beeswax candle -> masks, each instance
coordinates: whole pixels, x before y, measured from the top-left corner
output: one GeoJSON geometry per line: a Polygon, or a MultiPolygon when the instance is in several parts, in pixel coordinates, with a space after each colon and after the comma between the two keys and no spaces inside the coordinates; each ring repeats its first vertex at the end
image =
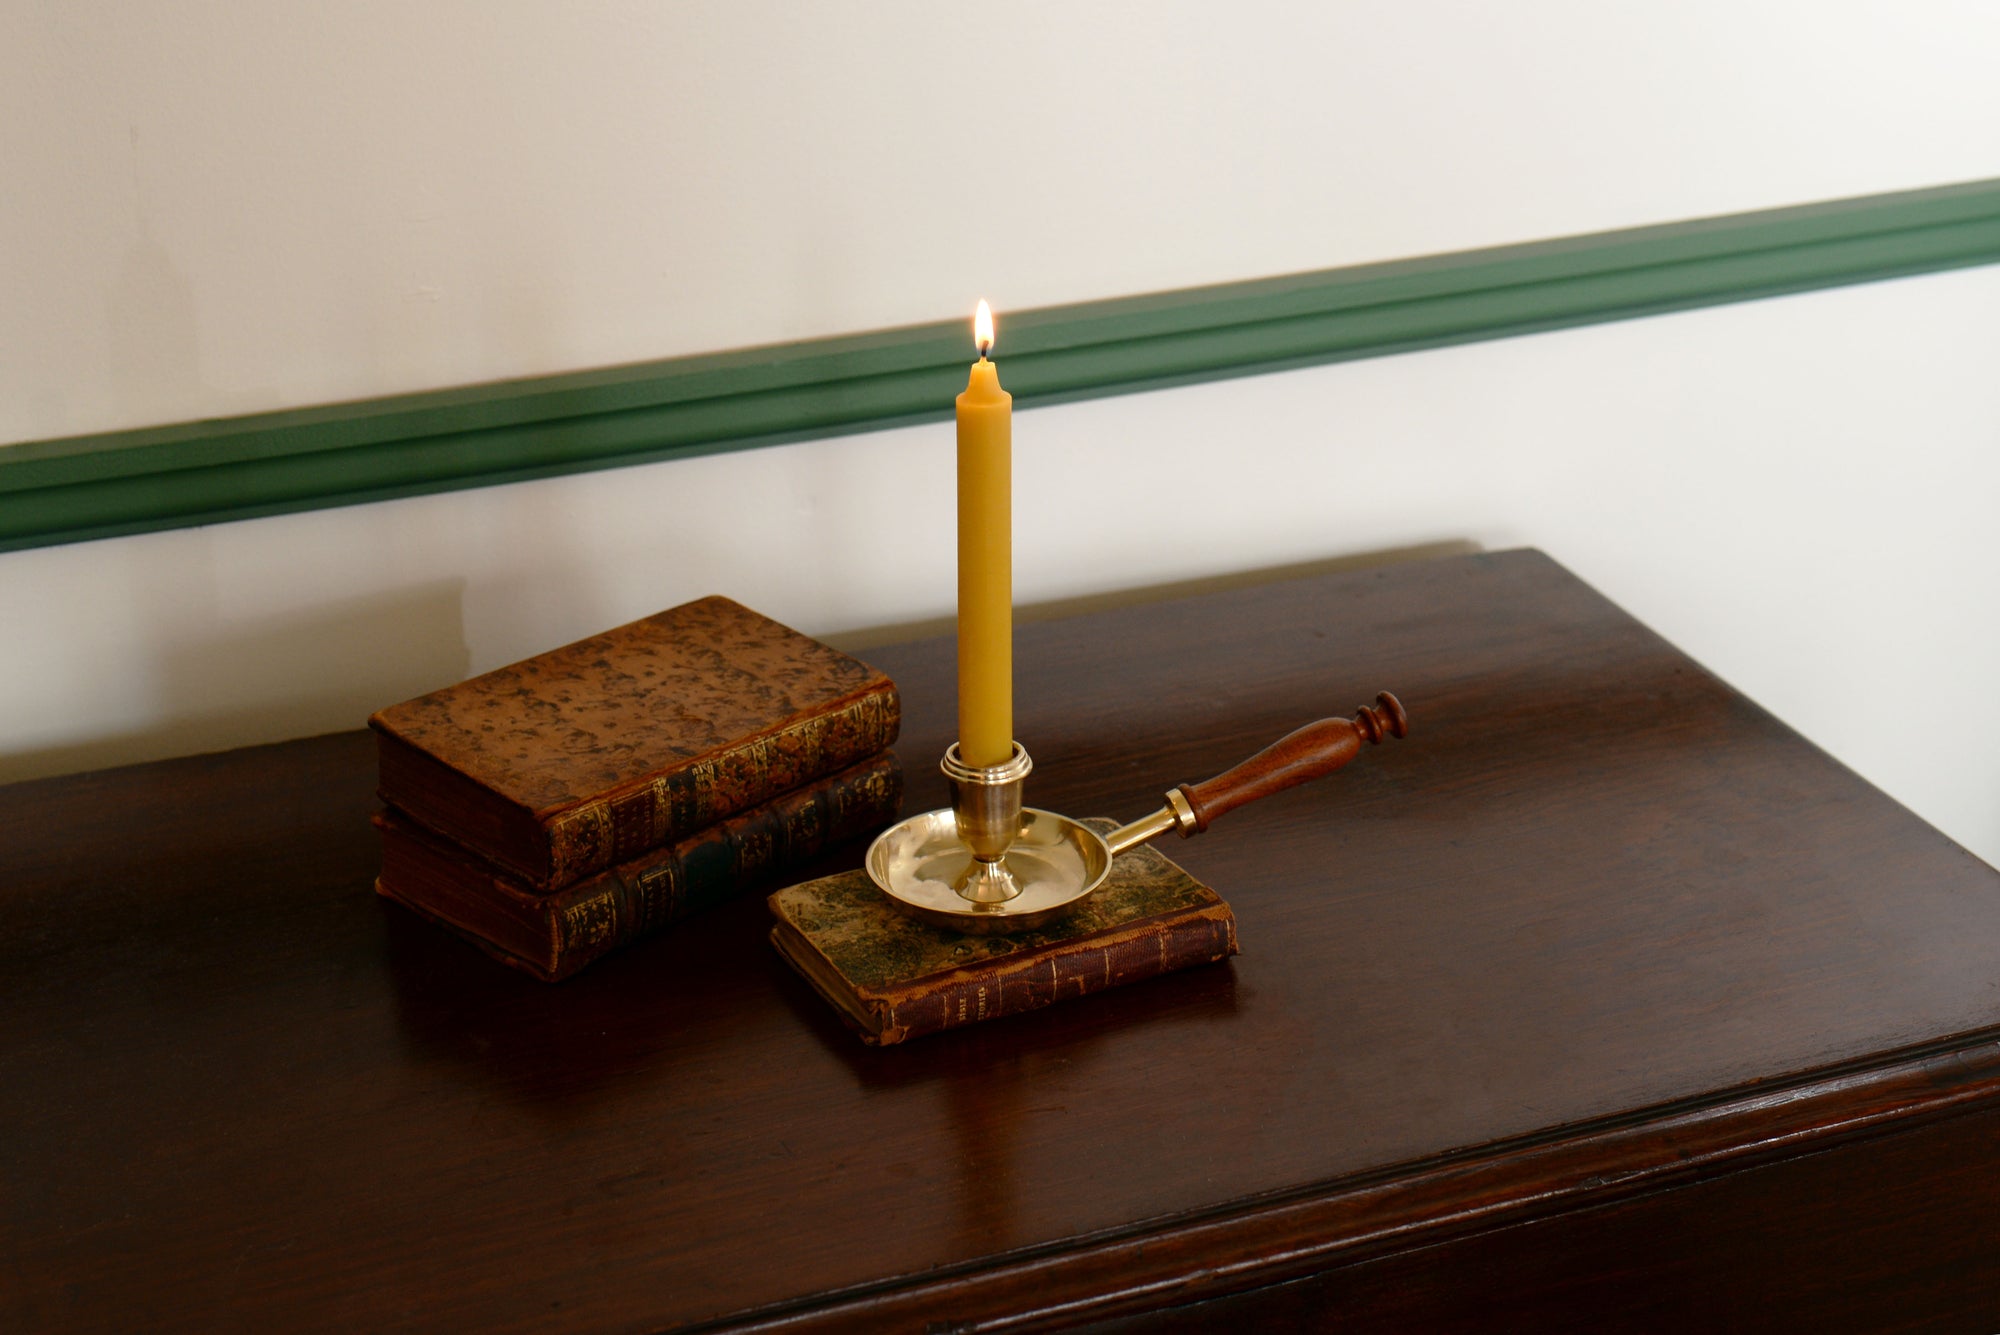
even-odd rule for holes
{"type": "Polygon", "coordinates": [[[1005,763],[1012,755],[1011,562],[1011,395],[1001,388],[995,365],[987,358],[995,339],[990,307],[981,299],[975,319],[975,341],[981,356],[971,367],[968,386],[956,399],[958,533],[958,735],[961,761],[982,768],[1005,763]]]}

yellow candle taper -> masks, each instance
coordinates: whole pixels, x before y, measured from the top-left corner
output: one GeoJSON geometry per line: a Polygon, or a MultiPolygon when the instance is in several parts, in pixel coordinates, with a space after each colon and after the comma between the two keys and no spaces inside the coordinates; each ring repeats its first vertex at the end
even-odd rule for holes
{"type": "Polygon", "coordinates": [[[960,758],[969,766],[983,767],[1004,764],[1012,755],[1011,569],[1011,396],[1001,388],[995,365],[986,357],[994,342],[991,308],[981,299],[975,318],[975,340],[981,357],[971,366],[968,387],[956,398],[958,520],[958,729],[960,758]]]}

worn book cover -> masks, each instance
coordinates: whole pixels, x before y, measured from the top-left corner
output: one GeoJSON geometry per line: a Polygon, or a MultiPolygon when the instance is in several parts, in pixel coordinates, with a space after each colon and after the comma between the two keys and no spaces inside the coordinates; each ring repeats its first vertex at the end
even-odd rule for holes
{"type": "Polygon", "coordinates": [[[384,857],[376,891],[468,937],[495,957],[548,981],[558,981],[611,951],[698,912],[778,873],[800,866],[828,848],[878,832],[896,819],[903,779],[894,755],[885,754],[714,825],[705,831],[559,890],[543,891],[504,873],[393,811],[376,813],[384,857]]]}
{"type": "MultiPolygon", "coordinates": [[[[1237,953],[1234,914],[1221,898],[1159,851],[1144,845],[1118,855],[1104,884],[1064,920],[1036,931],[1010,935],[969,935],[934,927],[902,914],[860,869],[792,886],[770,895],[773,945],[868,1044],[889,1045],[938,1031],[1040,1007],[1191,966],[1218,961],[1237,953]]],[[[1104,834],[1117,827],[1114,821],[1096,819],[1085,822],[1104,834]]]]}
{"type": "Polygon", "coordinates": [[[569,884],[876,754],[894,742],[900,721],[898,693],[883,673],[724,597],[704,598],[383,710],[369,720],[378,737],[380,795],[387,803],[539,888],[569,884]]]}

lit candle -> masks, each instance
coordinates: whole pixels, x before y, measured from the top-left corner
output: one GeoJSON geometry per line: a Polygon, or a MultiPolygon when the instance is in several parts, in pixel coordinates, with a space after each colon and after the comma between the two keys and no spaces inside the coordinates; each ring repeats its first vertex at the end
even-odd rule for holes
{"type": "Polygon", "coordinates": [[[987,355],[995,340],[989,304],[980,300],[975,318],[975,340],[980,354],[970,371],[968,386],[956,399],[958,516],[958,728],[960,759],[969,766],[986,767],[1005,763],[1012,755],[1011,569],[1011,396],[1000,387],[996,368],[987,355]]]}

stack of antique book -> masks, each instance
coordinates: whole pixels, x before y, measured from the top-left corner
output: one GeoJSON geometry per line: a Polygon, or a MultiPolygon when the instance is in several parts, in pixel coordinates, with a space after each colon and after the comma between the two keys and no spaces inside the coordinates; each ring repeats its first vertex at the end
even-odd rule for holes
{"type": "Polygon", "coordinates": [[[462,934],[498,958],[548,981],[559,980],[610,951],[893,822],[901,800],[901,771],[888,749],[899,731],[900,703],[893,682],[865,664],[722,597],[710,596],[378,712],[369,721],[378,738],[382,865],[378,893],[462,934]]]}

